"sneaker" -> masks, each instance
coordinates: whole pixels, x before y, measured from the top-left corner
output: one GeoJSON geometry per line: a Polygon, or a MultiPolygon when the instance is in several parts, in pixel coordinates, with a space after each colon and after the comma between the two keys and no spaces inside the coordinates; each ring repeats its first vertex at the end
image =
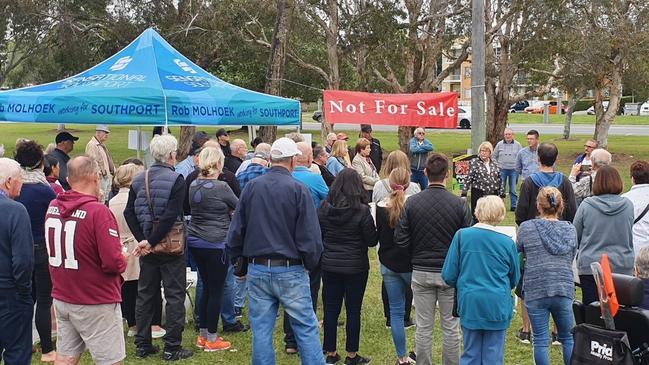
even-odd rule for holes
{"type": "Polygon", "coordinates": [[[409,363],[414,365],[415,363],[416,365],[416,353],[413,351],[412,350],[409,354],[408,359],[409,363]]]}
{"type": "Polygon", "coordinates": [[[397,359],[396,365],[409,365],[412,363],[409,360],[405,362],[401,362],[398,360],[397,359]]]}
{"type": "Polygon", "coordinates": [[[558,334],[556,333],[552,333],[552,345],[559,346],[562,344],[558,338],[558,334]]]}
{"type": "Polygon", "coordinates": [[[225,341],[221,338],[217,338],[217,340],[213,342],[206,341],[203,348],[205,352],[210,352],[221,351],[225,350],[230,349],[231,345],[231,343],[227,341],[225,341]]]}
{"type": "Polygon", "coordinates": [[[56,351],[51,351],[48,353],[42,354],[40,361],[43,362],[48,363],[53,362],[51,363],[55,362],[56,358],[56,351]]]}
{"type": "Polygon", "coordinates": [[[520,342],[526,344],[530,344],[531,342],[531,336],[530,332],[525,332],[521,329],[516,337],[520,342]]]}
{"type": "Polygon", "coordinates": [[[406,329],[410,328],[415,327],[415,323],[410,319],[408,319],[408,320],[404,322],[404,328],[406,329]]]}
{"type": "Polygon", "coordinates": [[[196,343],[196,347],[203,349],[205,347],[205,343],[207,342],[206,338],[201,336],[198,336],[196,343]]]}
{"type": "Polygon", "coordinates": [[[298,353],[298,350],[296,346],[286,346],[285,349],[285,353],[289,355],[293,355],[298,353]]]}
{"type": "Polygon", "coordinates": [[[161,328],[160,330],[150,332],[153,339],[156,339],[164,337],[166,334],[166,330],[161,328]]]}
{"type": "Polygon", "coordinates": [[[391,324],[390,319],[387,319],[386,322],[386,328],[389,329],[391,328],[391,324]]]}
{"type": "Polygon", "coordinates": [[[351,358],[347,356],[344,363],[346,365],[369,364],[372,361],[370,360],[372,359],[364,357],[358,354],[353,358],[351,358]]]}
{"type": "Polygon", "coordinates": [[[249,326],[244,324],[240,321],[236,321],[234,324],[230,325],[224,325],[223,328],[223,332],[235,333],[236,332],[245,332],[249,330],[250,328],[249,326]]]}
{"type": "Polygon", "coordinates": [[[173,351],[165,351],[163,355],[163,360],[168,361],[176,361],[184,359],[186,359],[193,356],[193,352],[191,350],[180,348],[179,350],[173,351]]]}
{"type": "Polygon", "coordinates": [[[335,356],[326,356],[326,365],[333,365],[340,361],[340,355],[338,354],[333,355],[335,356]]]}
{"type": "Polygon", "coordinates": [[[238,320],[239,319],[243,317],[243,308],[239,307],[235,307],[235,316],[238,320]]]}
{"type": "Polygon", "coordinates": [[[136,333],[136,330],[134,329],[129,329],[127,333],[127,337],[134,337],[136,333]]]}
{"type": "Polygon", "coordinates": [[[151,346],[141,347],[137,347],[136,349],[135,356],[139,358],[145,358],[150,355],[157,354],[160,350],[158,346],[156,345],[149,345],[151,346]]]}

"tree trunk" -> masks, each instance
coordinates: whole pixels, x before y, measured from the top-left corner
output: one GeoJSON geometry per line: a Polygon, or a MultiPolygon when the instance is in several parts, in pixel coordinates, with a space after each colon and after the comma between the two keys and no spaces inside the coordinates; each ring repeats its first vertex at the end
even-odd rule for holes
{"type": "Polygon", "coordinates": [[[570,137],[572,117],[577,103],[584,95],[580,92],[574,92],[570,97],[568,103],[568,107],[566,112],[564,126],[563,139],[568,140],[570,137]]]}
{"type": "Polygon", "coordinates": [[[603,109],[603,90],[601,89],[596,90],[595,106],[597,117],[594,136],[593,138],[597,141],[600,148],[607,148],[608,142],[608,134],[610,127],[613,123],[620,103],[622,90],[622,82],[621,65],[617,63],[613,68],[609,86],[609,103],[608,108],[605,112],[603,109]],[[599,108],[599,114],[597,112],[599,108]]]}
{"type": "Polygon", "coordinates": [[[403,126],[399,126],[401,127],[398,127],[398,135],[400,150],[409,155],[410,154],[409,145],[410,141],[413,136],[414,127],[403,126]]]}
{"type": "MultiPolygon", "coordinates": [[[[288,40],[288,35],[290,31],[290,22],[294,5],[293,0],[278,0],[277,5],[277,13],[271,48],[266,80],[265,92],[272,95],[281,96],[282,80],[284,76],[285,67],[286,52],[288,40]]],[[[277,126],[262,126],[259,130],[259,135],[265,143],[272,143],[277,137],[277,126]]]]}
{"type": "Polygon", "coordinates": [[[182,161],[187,157],[191,147],[193,137],[196,131],[196,126],[181,126],[180,131],[179,144],[177,156],[177,161],[182,161]]]}
{"type": "MultiPolygon", "coordinates": [[[[329,19],[328,24],[328,29],[325,29],[326,35],[326,41],[328,65],[329,71],[328,88],[331,90],[336,90],[340,89],[340,73],[339,68],[340,56],[340,51],[338,47],[339,27],[339,23],[338,2],[334,0],[327,0],[327,14],[329,19]]],[[[326,141],[326,136],[333,131],[333,124],[328,123],[324,119],[321,128],[321,135],[322,141],[326,141]]]]}

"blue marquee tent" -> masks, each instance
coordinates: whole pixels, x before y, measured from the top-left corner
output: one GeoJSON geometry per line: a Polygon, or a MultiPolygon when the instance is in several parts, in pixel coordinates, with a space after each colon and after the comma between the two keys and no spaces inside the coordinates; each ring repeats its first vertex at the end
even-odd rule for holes
{"type": "Polygon", "coordinates": [[[177,51],[153,29],[147,29],[127,47],[101,63],[77,75],[58,81],[45,84],[0,92],[0,121],[48,123],[114,124],[137,125],[300,125],[301,109],[298,101],[252,91],[230,84],[205,71],[177,51]]]}

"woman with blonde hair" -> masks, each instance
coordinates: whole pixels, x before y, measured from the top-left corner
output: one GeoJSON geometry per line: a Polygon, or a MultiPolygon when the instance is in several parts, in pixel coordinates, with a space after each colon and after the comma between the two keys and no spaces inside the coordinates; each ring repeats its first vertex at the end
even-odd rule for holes
{"type": "Polygon", "coordinates": [[[218,321],[220,316],[222,295],[228,269],[228,262],[225,243],[231,218],[231,212],[237,207],[238,199],[228,184],[218,179],[224,164],[224,155],[220,148],[207,146],[203,148],[199,155],[199,164],[200,174],[191,184],[189,190],[189,203],[191,207],[192,218],[187,231],[187,241],[190,253],[197,264],[199,273],[204,283],[203,294],[199,304],[199,334],[196,345],[208,352],[230,349],[230,342],[225,341],[217,335],[218,321]]]}
{"type": "MultiPolygon", "coordinates": [[[[377,203],[387,198],[392,191],[389,181],[389,177],[392,171],[398,168],[402,168],[408,170],[408,174],[410,175],[409,166],[410,162],[408,157],[402,150],[394,150],[388,155],[379,175],[381,178],[374,186],[372,198],[372,202],[377,203]]],[[[404,185],[406,195],[413,195],[421,191],[419,185],[415,183],[404,185]]]]}
{"type": "Polygon", "coordinates": [[[411,307],[412,293],[409,300],[407,294],[410,288],[412,272],[411,260],[408,249],[398,247],[394,243],[394,229],[404,207],[407,196],[407,186],[419,186],[415,183],[410,183],[410,172],[406,163],[405,167],[395,167],[389,175],[390,192],[387,198],[382,200],[377,204],[376,215],[377,230],[380,244],[378,253],[381,273],[383,277],[383,285],[389,305],[388,307],[390,328],[397,354],[399,364],[408,364],[409,362],[406,350],[406,338],[404,328],[404,321],[409,319],[409,307],[411,307]]]}
{"type": "Polygon", "coordinates": [[[493,153],[493,147],[490,142],[485,141],[479,145],[479,156],[471,160],[469,164],[469,174],[464,182],[461,194],[463,198],[467,197],[469,190],[471,191],[471,201],[472,215],[476,221],[475,211],[478,199],[484,196],[491,195],[496,195],[504,199],[505,197],[505,192],[500,175],[500,169],[491,157],[493,153]]]}
{"type": "Polygon", "coordinates": [[[525,221],[519,227],[517,243],[518,251],[525,254],[525,274],[523,280],[523,290],[525,294],[525,303],[532,327],[535,365],[550,365],[548,323],[551,314],[557,327],[558,339],[563,347],[564,365],[570,364],[574,341],[571,331],[574,323],[573,318],[572,304],[575,294],[572,265],[577,249],[577,231],[570,221],[560,220],[564,207],[561,191],[553,187],[545,187],[539,190],[536,202],[539,218],[525,221]]]}
{"type": "Polygon", "coordinates": [[[352,162],[352,166],[357,172],[360,175],[363,182],[363,186],[367,194],[367,200],[368,202],[372,200],[372,196],[374,185],[378,182],[379,178],[378,172],[370,157],[371,149],[371,142],[365,138],[359,138],[356,144],[355,151],[356,152],[352,162]]]}
{"type": "Polygon", "coordinates": [[[326,166],[334,176],[337,176],[344,168],[352,166],[349,162],[349,154],[346,141],[343,140],[339,140],[334,143],[332,147],[332,151],[328,160],[326,166]]]}
{"type": "MultiPolygon", "coordinates": [[[[112,197],[109,201],[109,208],[117,220],[120,236],[120,240],[126,252],[133,252],[137,246],[138,242],[134,237],[128,225],[124,216],[124,210],[128,201],[130,187],[135,176],[144,171],[144,167],[136,163],[125,163],[117,168],[113,180],[113,184],[118,190],[117,194],[112,197]]],[[[138,284],[140,272],[139,258],[133,255],[129,255],[127,261],[127,266],[126,270],[122,275],[124,280],[121,291],[122,295],[122,300],[121,307],[123,315],[127,322],[129,328],[127,336],[131,337],[135,335],[136,329],[135,309],[138,292],[138,284]]],[[[156,304],[155,306],[151,329],[153,338],[159,338],[165,335],[166,331],[160,327],[161,322],[162,304],[162,299],[160,294],[154,300],[156,304]]]]}
{"type": "Polygon", "coordinates": [[[480,222],[471,227],[462,229],[455,234],[442,269],[442,279],[456,290],[457,306],[464,342],[464,351],[461,357],[461,364],[484,364],[495,365],[504,364],[505,342],[506,333],[513,315],[513,300],[511,292],[520,279],[519,259],[516,247],[511,237],[499,231],[495,226],[501,223],[506,213],[504,201],[496,196],[490,195],[478,199],[475,214],[480,222]]]}

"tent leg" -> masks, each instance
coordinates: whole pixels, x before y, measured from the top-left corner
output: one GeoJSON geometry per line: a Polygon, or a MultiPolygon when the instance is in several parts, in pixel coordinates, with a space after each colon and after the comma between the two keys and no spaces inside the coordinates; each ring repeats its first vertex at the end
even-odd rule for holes
{"type": "Polygon", "coordinates": [[[141,144],[141,128],[139,125],[137,128],[137,159],[140,160],[141,160],[140,156],[141,144]]]}

